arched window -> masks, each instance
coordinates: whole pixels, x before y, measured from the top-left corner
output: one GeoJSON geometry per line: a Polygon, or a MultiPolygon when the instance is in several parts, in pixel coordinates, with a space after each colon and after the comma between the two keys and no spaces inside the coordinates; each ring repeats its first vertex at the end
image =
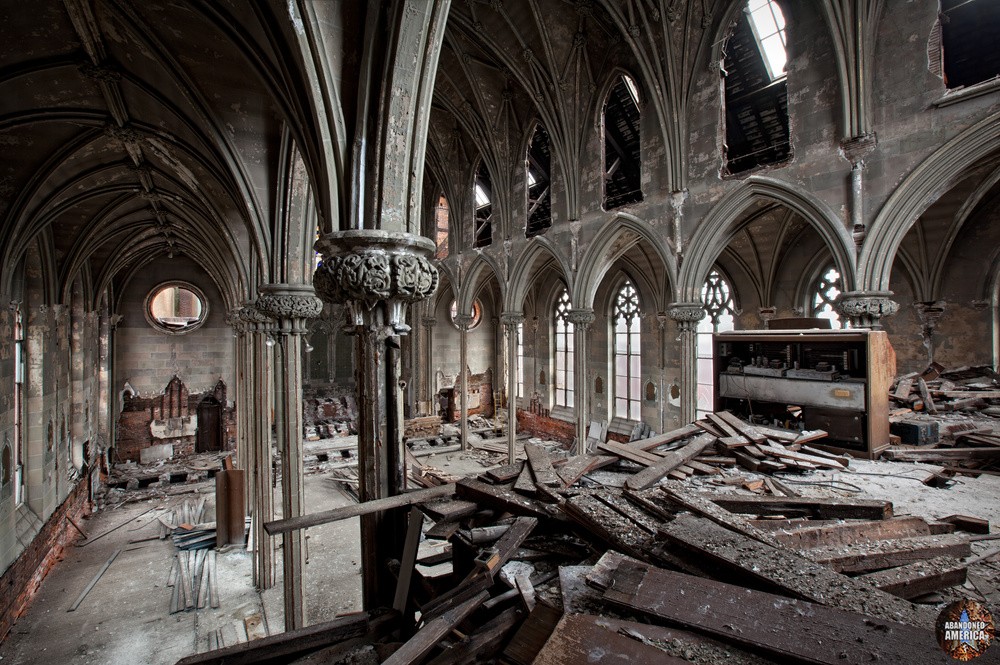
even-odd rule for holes
{"type": "Polygon", "coordinates": [[[725,167],[729,174],[742,172],[763,165],[783,162],[791,156],[785,67],[787,59],[786,50],[785,22],[780,8],[774,0],[749,0],[725,46],[723,73],[725,85],[725,118],[726,122],[725,167]]]}
{"type": "Polygon", "coordinates": [[[838,328],[842,327],[836,307],[836,301],[841,292],[841,277],[839,272],[832,266],[824,270],[815,281],[811,290],[811,317],[830,319],[832,328],[838,328]]]}
{"type": "Polygon", "coordinates": [[[524,328],[523,323],[517,323],[517,374],[516,378],[517,386],[517,397],[522,398],[525,392],[524,381],[524,328]]]}
{"type": "Polygon", "coordinates": [[[24,422],[26,371],[25,346],[25,329],[22,309],[19,304],[15,304],[13,311],[14,372],[13,421],[13,456],[12,466],[13,470],[15,506],[21,505],[25,501],[26,495],[26,474],[24,470],[24,422]]]}
{"type": "Polygon", "coordinates": [[[729,282],[714,268],[709,274],[702,288],[702,302],[707,315],[699,322],[697,336],[697,367],[698,395],[697,414],[699,418],[714,410],[714,378],[712,333],[733,330],[735,321],[735,300],[729,282]]]}
{"type": "Polygon", "coordinates": [[[492,242],[492,225],[491,221],[492,209],[492,199],[493,195],[490,174],[484,162],[480,161],[475,180],[474,189],[475,212],[474,225],[474,248],[489,246],[492,242]]]}
{"type": "Polygon", "coordinates": [[[986,81],[1000,74],[1000,50],[996,46],[997,36],[1000,32],[1000,7],[995,0],[941,0],[940,26],[942,75],[948,89],[965,87],[986,81]]]}
{"type": "Polygon", "coordinates": [[[628,76],[620,75],[611,89],[605,103],[603,116],[605,157],[604,172],[605,193],[604,208],[608,210],[642,200],[640,164],[639,95],[635,82],[628,76]]]}
{"type": "Polygon", "coordinates": [[[449,205],[447,200],[443,193],[439,197],[433,212],[434,224],[434,235],[436,247],[435,258],[440,260],[446,258],[449,253],[449,205]]]}
{"type": "Polygon", "coordinates": [[[550,168],[551,164],[549,136],[541,124],[536,124],[532,139],[526,157],[527,221],[525,235],[529,238],[544,233],[551,225],[551,205],[550,168]]]}
{"type": "Polygon", "coordinates": [[[614,416],[632,420],[640,420],[641,370],[640,339],[640,322],[641,314],[638,293],[630,280],[626,280],[618,292],[615,301],[613,314],[614,366],[615,379],[614,386],[614,416]]]}
{"type": "Polygon", "coordinates": [[[574,335],[573,328],[568,316],[571,309],[571,304],[568,292],[564,289],[555,303],[554,312],[554,355],[555,369],[554,374],[555,402],[556,406],[574,407],[574,335]]]}

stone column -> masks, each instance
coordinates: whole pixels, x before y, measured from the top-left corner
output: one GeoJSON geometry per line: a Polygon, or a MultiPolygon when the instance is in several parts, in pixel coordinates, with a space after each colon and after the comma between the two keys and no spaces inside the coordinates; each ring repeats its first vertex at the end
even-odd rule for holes
{"type": "Polygon", "coordinates": [[[244,408],[247,412],[247,457],[245,464],[248,487],[247,495],[251,506],[254,550],[254,583],[259,590],[271,588],[274,582],[273,540],[262,525],[273,519],[271,417],[271,354],[268,341],[275,325],[271,318],[256,308],[255,304],[249,303],[240,310],[239,317],[245,323],[249,341],[247,348],[249,375],[244,408]]]}
{"type": "Polygon", "coordinates": [[[454,320],[460,331],[460,395],[460,431],[461,447],[463,451],[468,449],[468,439],[469,435],[468,418],[468,331],[474,318],[471,314],[456,314],[454,320]]]}
{"type": "MultiPolygon", "coordinates": [[[[657,395],[659,403],[659,430],[661,433],[667,431],[666,422],[666,406],[668,402],[666,391],[666,360],[667,356],[666,345],[667,332],[666,324],[670,317],[664,312],[657,312],[656,317],[658,329],[658,363],[659,385],[657,395]]],[[[613,380],[613,376],[609,378],[609,382],[613,380]]]]}
{"type": "MultiPolygon", "coordinates": [[[[315,245],[324,258],[314,276],[315,291],[324,301],[346,306],[347,318],[346,332],[355,336],[355,365],[359,412],[359,500],[364,502],[399,494],[404,466],[402,451],[402,416],[397,407],[399,390],[397,336],[410,332],[405,320],[406,306],[432,296],[438,285],[438,271],[427,259],[433,256],[435,244],[428,239],[405,233],[366,229],[354,229],[326,234],[315,245]]],[[[386,563],[400,555],[401,535],[405,530],[397,513],[375,513],[361,516],[362,588],[365,609],[392,606],[395,583],[386,563]]]]}
{"type": "Polygon", "coordinates": [[[841,154],[851,163],[851,219],[856,247],[860,250],[866,235],[866,227],[864,213],[864,172],[865,160],[875,149],[877,145],[877,139],[874,133],[860,135],[841,141],[841,154]]]}
{"type": "MultiPolygon", "coordinates": [[[[276,342],[276,369],[274,373],[276,438],[281,457],[282,481],[282,514],[284,519],[302,516],[304,511],[302,411],[302,337],[307,331],[307,321],[321,315],[323,305],[310,285],[270,284],[260,287],[256,308],[275,319],[274,338],[276,342]]],[[[303,530],[296,530],[282,535],[284,607],[285,631],[305,627],[304,588],[303,582],[304,538],[303,530]]]]}
{"type": "MultiPolygon", "coordinates": [[[[234,464],[237,468],[245,470],[248,456],[248,433],[249,429],[247,401],[247,387],[251,373],[248,369],[248,336],[247,331],[248,325],[239,318],[239,308],[229,311],[226,321],[234,330],[235,368],[235,389],[234,398],[236,414],[237,447],[235,453],[234,464]]],[[[247,506],[252,504],[252,495],[249,485],[245,494],[247,498],[247,506]]]]}
{"type": "Polygon", "coordinates": [[[518,365],[519,359],[517,354],[518,340],[518,328],[525,318],[522,312],[505,312],[500,315],[500,320],[504,328],[507,358],[507,386],[508,428],[507,432],[508,444],[508,463],[514,462],[517,431],[516,412],[518,365]]]}
{"type": "Polygon", "coordinates": [[[698,322],[706,315],[702,303],[696,302],[681,302],[668,305],[668,314],[676,323],[679,331],[680,351],[680,366],[681,408],[680,419],[682,424],[693,422],[696,418],[697,410],[697,334],[698,322]]]}
{"type": "Polygon", "coordinates": [[[593,309],[571,309],[566,316],[573,325],[574,341],[574,402],[576,414],[576,439],[573,450],[574,455],[586,454],[586,445],[589,422],[589,404],[588,353],[589,349],[587,340],[589,328],[596,318],[593,309]]]}
{"type": "Polygon", "coordinates": [[[424,328],[425,354],[422,362],[424,375],[422,382],[425,402],[429,405],[430,415],[434,415],[436,411],[434,384],[436,373],[433,367],[433,333],[434,327],[437,323],[436,319],[426,317],[422,319],[421,323],[424,328]]]}
{"type": "Polygon", "coordinates": [[[839,313],[848,320],[853,328],[862,328],[881,329],[881,318],[894,315],[898,310],[899,305],[891,299],[893,291],[853,291],[841,293],[837,300],[836,306],[839,313]]]}
{"type": "Polygon", "coordinates": [[[924,347],[926,348],[928,357],[928,363],[933,363],[935,350],[933,336],[934,331],[939,320],[945,312],[946,303],[943,299],[938,301],[920,302],[915,302],[913,305],[921,325],[921,335],[924,347]]]}

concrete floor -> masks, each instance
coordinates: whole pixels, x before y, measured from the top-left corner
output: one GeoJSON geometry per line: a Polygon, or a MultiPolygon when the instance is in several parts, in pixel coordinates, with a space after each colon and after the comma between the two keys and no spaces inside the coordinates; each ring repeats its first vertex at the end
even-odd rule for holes
{"type": "MultiPolygon", "coordinates": [[[[190,486],[200,493],[126,504],[117,509],[95,514],[82,525],[92,540],[81,540],[48,575],[26,614],[18,620],[7,640],[0,647],[0,662],[4,665],[120,664],[171,664],[183,657],[209,649],[209,635],[220,629],[227,644],[233,643],[245,617],[260,613],[270,633],[283,631],[280,546],[276,551],[276,586],[260,594],[252,586],[250,555],[242,548],[218,553],[217,565],[220,607],[168,614],[172,589],[167,584],[175,549],[169,539],[129,543],[158,535],[157,516],[194,498],[207,496],[205,521],[214,519],[214,480],[190,486]],[[67,611],[112,555],[121,548],[121,552],[75,611],[67,611]],[[125,524],[108,535],[93,539],[109,529],[125,524]]],[[[331,619],[337,614],[361,609],[359,525],[356,518],[308,530],[309,563],[305,566],[307,615],[309,624],[331,619]]],[[[331,480],[321,475],[307,475],[305,485],[309,513],[352,503],[331,480]]]]}

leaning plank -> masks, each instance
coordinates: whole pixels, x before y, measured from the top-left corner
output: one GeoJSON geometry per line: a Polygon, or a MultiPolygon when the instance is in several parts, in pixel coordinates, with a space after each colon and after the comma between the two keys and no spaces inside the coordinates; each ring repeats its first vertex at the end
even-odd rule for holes
{"type": "Polygon", "coordinates": [[[533,661],[534,665],[575,665],[599,660],[603,664],[642,664],[684,665],[687,661],[667,655],[660,649],[614,631],[603,628],[596,624],[597,617],[571,614],[563,616],[546,643],[533,661]]]}
{"type": "Polygon", "coordinates": [[[659,435],[629,443],[628,445],[641,450],[648,451],[688,438],[702,431],[701,428],[694,424],[689,424],[679,428],[659,435]]]}
{"type": "Polygon", "coordinates": [[[647,551],[655,534],[638,527],[634,522],[595,497],[587,495],[581,495],[570,498],[560,505],[560,509],[576,522],[613,547],[635,557],[643,557],[643,551],[647,551]]]}
{"type": "Polygon", "coordinates": [[[807,454],[788,450],[780,446],[770,445],[763,445],[759,448],[764,452],[785,459],[789,459],[801,462],[806,462],[817,466],[839,470],[845,470],[847,465],[837,460],[807,454]]]}
{"type": "Polygon", "coordinates": [[[551,487],[562,487],[562,481],[553,469],[552,458],[548,451],[538,445],[528,443],[524,447],[528,462],[531,467],[536,483],[542,484],[551,487]]]}
{"type": "Polygon", "coordinates": [[[655,484],[671,471],[700,454],[715,441],[716,437],[709,434],[704,434],[697,437],[691,442],[677,450],[665,453],[662,460],[630,477],[626,481],[626,485],[629,489],[636,490],[645,489],[655,484]]]}
{"type": "Polygon", "coordinates": [[[571,458],[566,464],[557,471],[557,473],[563,482],[564,486],[568,487],[572,485],[585,475],[593,471],[617,462],[618,458],[613,456],[604,456],[580,455],[571,458]]]}
{"type": "Polygon", "coordinates": [[[475,561],[477,566],[486,570],[491,577],[507,563],[538,523],[537,518],[529,517],[519,517],[510,526],[493,546],[482,551],[475,561]]]}
{"type": "Polygon", "coordinates": [[[531,665],[549,638],[562,615],[562,611],[544,602],[539,602],[513,636],[503,652],[504,660],[515,665],[531,665]]]}
{"type": "Polygon", "coordinates": [[[444,637],[483,603],[489,596],[488,591],[483,591],[472,598],[426,623],[415,635],[384,661],[382,665],[409,665],[420,662],[444,637]]]}
{"type": "Polygon", "coordinates": [[[760,429],[744,421],[735,415],[728,411],[724,411],[714,414],[723,420],[747,439],[756,444],[766,443],[767,437],[760,429]]]}
{"type": "Polygon", "coordinates": [[[410,586],[413,574],[424,518],[424,514],[414,506],[409,513],[407,531],[400,563],[400,569],[397,581],[393,605],[394,610],[401,613],[405,612],[409,596],[410,586]]]}
{"type": "Polygon", "coordinates": [[[669,571],[625,563],[616,572],[614,586],[605,593],[605,599],[615,604],[651,615],[667,622],[724,639],[766,653],[780,662],[820,663],[826,665],[858,665],[876,662],[893,662],[914,665],[949,662],[950,658],[937,645],[934,632],[860,613],[846,611],[669,571]]]}
{"type": "Polygon", "coordinates": [[[75,611],[94,587],[111,565],[117,557],[123,550],[118,548],[109,558],[98,572],[80,594],[68,610],[69,611],[75,611]]]}
{"type": "Polygon", "coordinates": [[[406,506],[454,494],[456,490],[455,484],[447,484],[390,497],[356,504],[303,516],[271,521],[264,524],[264,529],[271,535],[277,535],[291,532],[297,530],[329,523],[349,518],[406,506]]]}
{"type": "Polygon", "coordinates": [[[725,436],[730,437],[741,438],[742,436],[741,432],[734,427],[725,419],[714,413],[707,413],[706,418],[718,429],[723,432],[725,436]]]}
{"type": "Polygon", "coordinates": [[[967,567],[956,559],[948,555],[863,575],[857,578],[870,584],[886,592],[902,598],[910,599],[949,587],[964,584],[967,576],[967,567]]]}
{"type": "Polygon", "coordinates": [[[498,509],[520,515],[537,516],[549,516],[542,504],[517,494],[503,486],[494,486],[471,479],[466,478],[458,482],[455,487],[456,492],[461,498],[477,502],[484,506],[498,509]]]}
{"type": "Polygon", "coordinates": [[[893,516],[891,501],[873,500],[847,500],[823,498],[789,497],[758,497],[727,495],[706,495],[709,499],[729,511],[761,515],[770,515],[785,514],[790,511],[805,510],[814,516],[821,519],[887,519],[893,516]]]}
{"type": "Polygon", "coordinates": [[[713,496],[681,489],[661,487],[661,490],[670,501],[693,513],[706,518],[717,524],[750,538],[776,547],[780,545],[773,535],[755,526],[752,521],[739,514],[732,513],[710,500],[713,496]]]}
{"type": "Polygon", "coordinates": [[[466,663],[472,663],[487,655],[494,653],[523,616],[518,608],[511,607],[476,629],[476,631],[458,642],[450,645],[439,655],[426,665],[462,665],[466,663]]]}
{"type": "Polygon", "coordinates": [[[367,634],[369,630],[369,614],[360,613],[303,628],[263,637],[216,650],[194,655],[182,659],[175,665],[240,665],[269,660],[276,661],[283,658],[285,663],[291,660],[290,656],[311,651],[351,638],[367,634]]]}
{"type": "Polygon", "coordinates": [[[827,546],[841,546],[854,544],[860,542],[872,542],[881,540],[927,536],[931,535],[931,528],[924,519],[917,517],[900,517],[891,519],[860,522],[850,522],[812,527],[808,526],[787,531],[779,531],[774,534],[775,539],[784,545],[800,549],[808,549],[827,546]]]}
{"type": "Polygon", "coordinates": [[[617,456],[623,459],[639,464],[644,467],[652,466],[661,460],[662,456],[648,452],[623,444],[613,441],[609,441],[596,444],[599,449],[617,456]]]}
{"type": "Polygon", "coordinates": [[[815,561],[830,566],[833,570],[846,573],[860,573],[905,565],[922,560],[942,556],[949,556],[960,558],[971,555],[971,545],[966,537],[958,534],[909,538],[856,544],[848,546],[821,547],[809,550],[806,556],[815,561]]]}
{"type": "Polygon", "coordinates": [[[721,527],[707,520],[687,515],[680,515],[673,521],[663,526],[660,531],[675,547],[694,554],[703,561],[735,577],[755,582],[757,586],[778,590],[793,597],[868,615],[874,618],[905,623],[925,628],[932,627],[936,613],[875,589],[869,585],[836,572],[789,550],[772,547],[721,527]]]}

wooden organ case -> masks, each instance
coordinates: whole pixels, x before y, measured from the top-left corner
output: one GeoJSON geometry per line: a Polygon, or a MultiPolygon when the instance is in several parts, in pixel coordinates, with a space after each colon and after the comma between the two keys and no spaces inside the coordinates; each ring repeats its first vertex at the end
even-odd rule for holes
{"type": "Polygon", "coordinates": [[[734,331],[714,334],[715,410],[729,410],[744,418],[763,422],[825,430],[829,437],[815,443],[835,450],[873,459],[889,444],[888,395],[895,372],[895,354],[884,331],[858,330],[814,330],[734,331]]]}

